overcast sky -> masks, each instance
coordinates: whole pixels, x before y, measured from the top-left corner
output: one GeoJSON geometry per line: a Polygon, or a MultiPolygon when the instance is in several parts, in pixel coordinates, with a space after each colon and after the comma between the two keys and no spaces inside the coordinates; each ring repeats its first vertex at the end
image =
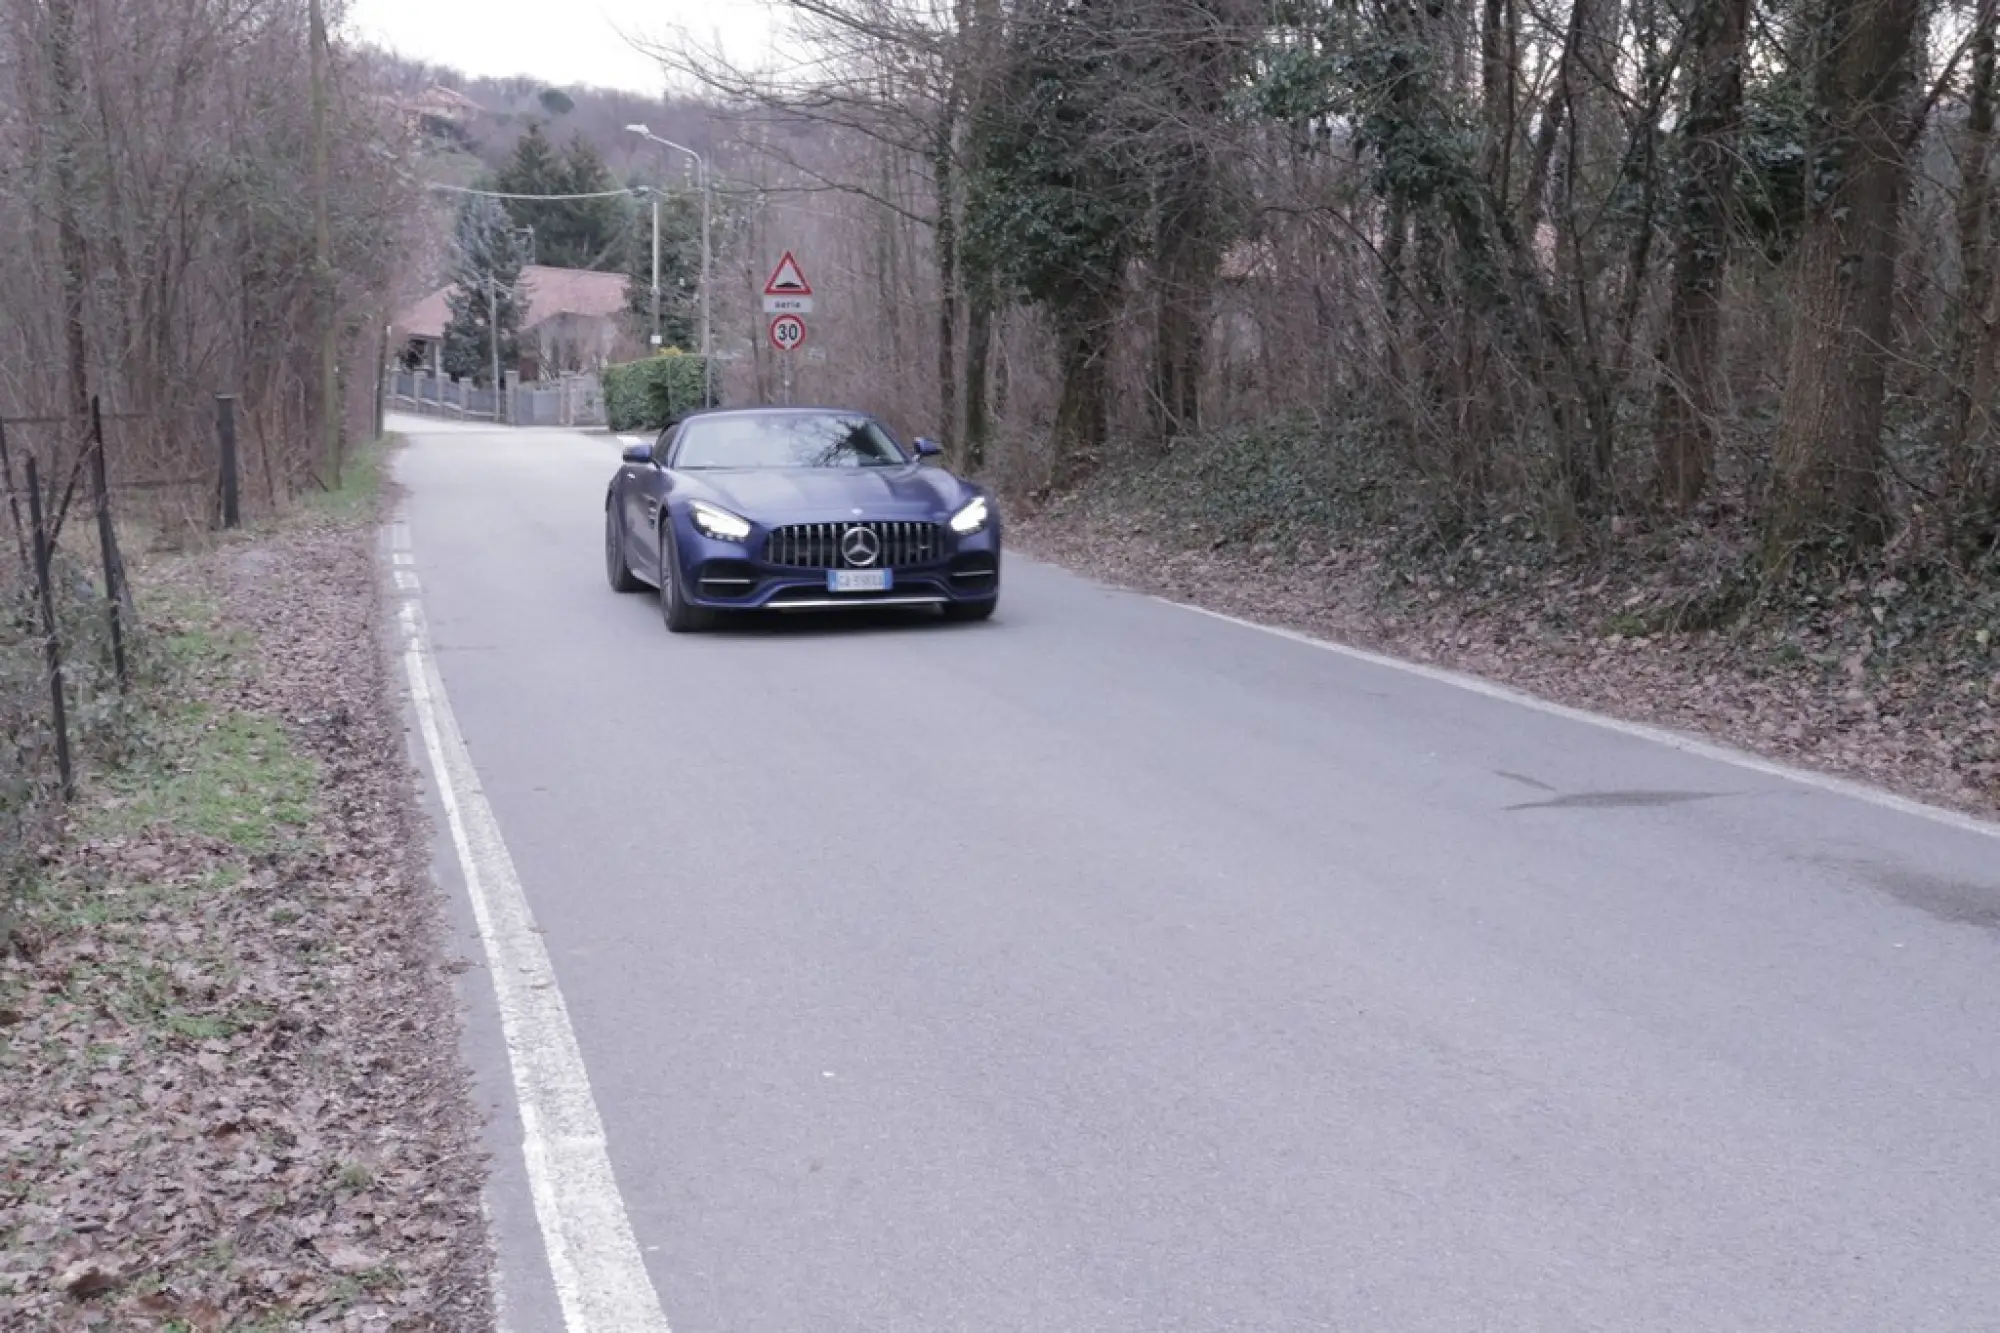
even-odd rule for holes
{"type": "Polygon", "coordinates": [[[476,76],[528,75],[555,85],[587,84],[658,95],[663,82],[657,64],[634,48],[630,39],[667,41],[686,28],[705,46],[720,42],[734,59],[755,62],[766,48],[772,11],[759,0],[526,0],[350,0],[347,28],[355,35],[414,58],[450,65],[476,76]]]}

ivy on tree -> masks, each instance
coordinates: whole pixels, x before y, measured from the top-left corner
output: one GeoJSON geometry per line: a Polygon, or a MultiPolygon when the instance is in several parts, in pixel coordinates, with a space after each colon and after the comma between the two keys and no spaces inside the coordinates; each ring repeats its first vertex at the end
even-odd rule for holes
{"type": "Polygon", "coordinates": [[[1108,438],[1109,354],[1124,266],[1139,250],[1150,185],[1132,152],[1134,127],[1122,121],[1121,81],[1130,71],[1121,57],[1107,0],[1086,0],[1077,6],[1052,9],[1021,25],[1006,55],[1001,92],[974,117],[965,245],[968,267],[994,276],[999,286],[1046,310],[1057,332],[1063,385],[1057,412],[1056,441],[1067,464],[1081,465],[1108,438]]]}

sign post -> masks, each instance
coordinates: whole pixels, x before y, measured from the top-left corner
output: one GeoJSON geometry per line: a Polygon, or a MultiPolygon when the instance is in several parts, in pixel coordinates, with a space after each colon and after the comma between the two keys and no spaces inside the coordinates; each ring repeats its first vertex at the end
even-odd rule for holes
{"type": "Polygon", "coordinates": [[[784,405],[790,406],[793,368],[793,354],[807,339],[807,329],[804,319],[796,314],[779,314],[771,320],[768,329],[769,342],[782,355],[780,363],[784,405]]]}
{"type": "Polygon", "coordinates": [[[763,310],[769,314],[790,314],[801,315],[811,313],[813,308],[813,290],[792,252],[787,250],[768,278],[763,291],[763,310]]]}
{"type": "Polygon", "coordinates": [[[763,290],[763,310],[773,316],[768,327],[768,339],[780,355],[781,380],[784,404],[790,406],[792,397],[793,354],[807,341],[808,331],[804,316],[813,310],[813,290],[794,254],[787,250],[769,276],[763,290]]]}
{"type": "Polygon", "coordinates": [[[808,336],[806,324],[800,316],[782,313],[771,320],[768,332],[770,342],[778,351],[790,354],[804,344],[808,336]]]}

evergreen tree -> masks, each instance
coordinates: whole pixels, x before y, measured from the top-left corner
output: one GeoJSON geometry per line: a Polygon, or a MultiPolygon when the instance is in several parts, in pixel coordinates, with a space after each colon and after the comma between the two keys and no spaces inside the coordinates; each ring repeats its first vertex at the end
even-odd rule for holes
{"type": "Polygon", "coordinates": [[[443,336],[442,363],[447,374],[484,383],[492,378],[493,330],[497,321],[500,342],[499,355],[502,371],[518,363],[518,335],[524,311],[517,287],[525,256],[523,241],[497,200],[482,196],[466,196],[457,220],[452,292],[448,298],[450,314],[443,336]]]}
{"type": "Polygon", "coordinates": [[[616,186],[598,152],[578,135],[559,153],[538,122],[533,122],[518,140],[511,158],[496,176],[493,188],[505,194],[548,197],[505,200],[505,208],[517,227],[533,230],[536,262],[555,267],[617,271],[621,264],[623,235],[630,209],[618,198],[586,199],[566,197],[614,190],[616,186]]]}
{"type": "MultiPolygon", "coordinates": [[[[568,200],[559,210],[562,221],[558,242],[565,266],[618,272],[623,258],[631,210],[629,199],[610,198],[568,200]]],[[[572,137],[562,160],[563,193],[577,195],[602,193],[617,188],[598,150],[580,135],[572,137]]]]}
{"type": "MultiPolygon", "coordinates": [[[[561,158],[538,122],[531,122],[516,144],[512,156],[496,175],[491,188],[498,192],[528,196],[548,196],[568,193],[568,183],[561,158]]],[[[502,206],[515,227],[533,231],[536,262],[558,266],[570,266],[561,248],[564,225],[561,201],[509,198],[502,206]]]]}

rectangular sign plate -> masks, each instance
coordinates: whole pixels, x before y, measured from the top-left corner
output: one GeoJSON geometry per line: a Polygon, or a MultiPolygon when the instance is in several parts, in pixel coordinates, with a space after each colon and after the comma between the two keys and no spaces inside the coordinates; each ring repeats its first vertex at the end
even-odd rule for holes
{"type": "Polygon", "coordinates": [[[828,590],[834,592],[873,592],[888,591],[892,586],[892,576],[890,570],[879,569],[875,570],[828,570],[828,590]]]}
{"type": "Polygon", "coordinates": [[[812,312],[814,304],[812,296],[766,295],[762,298],[764,312],[771,314],[807,314],[812,312]]]}

